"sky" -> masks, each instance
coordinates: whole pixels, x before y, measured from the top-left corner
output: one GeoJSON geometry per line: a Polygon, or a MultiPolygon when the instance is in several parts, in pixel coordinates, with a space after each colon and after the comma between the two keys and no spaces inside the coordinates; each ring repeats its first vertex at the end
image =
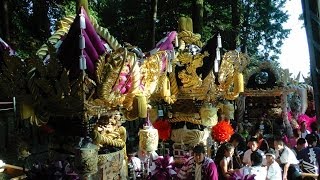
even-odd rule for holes
{"type": "MultiPolygon", "coordinates": [[[[310,66],[309,53],[307,41],[305,28],[303,26],[303,21],[298,19],[300,14],[302,14],[302,7],[300,1],[291,0],[286,2],[285,10],[287,10],[290,16],[288,21],[284,24],[284,28],[288,28],[292,30],[291,31],[288,37],[284,42],[282,49],[282,53],[280,56],[279,62],[282,68],[286,69],[287,68],[289,69],[290,73],[292,73],[295,78],[300,71],[303,76],[307,77],[310,70],[310,66]]],[[[302,76],[299,81],[303,81],[302,76]]]]}

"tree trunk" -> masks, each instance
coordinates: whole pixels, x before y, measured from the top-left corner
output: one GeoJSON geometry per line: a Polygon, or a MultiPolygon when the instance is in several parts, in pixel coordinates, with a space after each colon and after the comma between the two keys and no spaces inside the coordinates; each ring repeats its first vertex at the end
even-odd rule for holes
{"type": "Polygon", "coordinates": [[[233,28],[231,33],[232,33],[231,43],[230,47],[232,50],[236,49],[239,44],[239,34],[240,30],[239,29],[240,23],[239,6],[239,0],[231,0],[232,18],[232,26],[233,28]]]}
{"type": "Polygon", "coordinates": [[[3,35],[3,39],[6,41],[10,41],[9,24],[9,19],[8,21],[9,14],[8,5],[8,1],[6,0],[2,0],[1,4],[1,8],[2,14],[1,12],[2,19],[1,17],[2,24],[1,22],[2,30],[1,28],[3,35]]]}
{"type": "Polygon", "coordinates": [[[152,19],[151,28],[152,35],[151,40],[152,38],[151,44],[152,42],[151,46],[151,49],[155,47],[156,41],[156,31],[157,15],[157,8],[158,0],[151,0],[152,19]]]}
{"type": "Polygon", "coordinates": [[[38,1],[40,0],[34,0],[33,3],[33,13],[34,11],[33,18],[33,25],[31,26],[33,30],[31,31],[33,32],[35,37],[39,37],[39,40],[44,41],[50,36],[50,21],[48,16],[49,6],[48,1],[44,0],[38,1]]]}
{"type": "Polygon", "coordinates": [[[250,9],[249,2],[248,4],[244,5],[244,10],[245,8],[244,12],[245,10],[243,17],[244,15],[244,20],[242,28],[243,28],[243,37],[241,41],[241,46],[242,44],[241,50],[243,53],[247,53],[247,39],[249,32],[249,23],[250,9]]]}
{"type": "Polygon", "coordinates": [[[193,8],[192,12],[193,26],[194,33],[202,34],[203,22],[203,0],[193,0],[193,8]]]}

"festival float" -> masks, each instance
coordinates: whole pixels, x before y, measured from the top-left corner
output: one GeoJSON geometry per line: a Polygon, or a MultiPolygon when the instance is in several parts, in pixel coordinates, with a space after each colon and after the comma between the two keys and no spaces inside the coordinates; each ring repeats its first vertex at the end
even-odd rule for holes
{"type": "Polygon", "coordinates": [[[237,109],[235,115],[238,120],[243,123],[244,129],[248,132],[243,132],[244,137],[249,133],[250,129],[260,129],[267,137],[271,137],[275,135],[287,135],[287,137],[292,137],[292,129],[299,128],[298,122],[306,121],[309,129],[311,124],[311,123],[316,121],[314,114],[305,115],[306,111],[314,111],[314,107],[310,104],[313,100],[313,87],[305,83],[299,82],[300,74],[295,78],[290,78],[291,75],[288,69],[284,69],[278,68],[272,61],[265,60],[258,64],[252,66],[244,71],[245,79],[244,78],[245,85],[245,89],[236,101],[237,109]],[[282,134],[277,134],[279,129],[282,129],[282,134]]]}
{"type": "Polygon", "coordinates": [[[139,156],[143,160],[139,172],[132,172],[141,178],[161,175],[165,178],[171,177],[174,173],[172,166],[173,161],[180,165],[189,154],[189,150],[197,144],[202,143],[208,147],[212,146],[211,136],[214,141],[222,143],[228,140],[233,132],[230,123],[223,121],[218,122],[218,110],[227,120],[234,119],[234,102],[244,90],[243,72],[249,62],[249,57],[242,53],[235,50],[225,52],[222,48],[221,36],[218,32],[206,43],[201,42],[201,35],[193,33],[193,27],[191,18],[182,17],[179,21],[179,30],[170,32],[151,51],[144,53],[138,48],[129,44],[121,45],[110,33],[107,28],[101,27],[87,9],[87,6],[79,7],[77,15],[66,17],[59,21],[57,29],[44,45],[40,48],[35,56],[23,60],[6,56],[2,70],[4,75],[0,77],[3,86],[13,79],[3,78],[10,77],[13,73],[21,78],[13,81],[17,90],[15,94],[19,103],[21,117],[30,121],[34,125],[47,130],[50,135],[49,150],[50,160],[54,162],[53,166],[58,169],[55,174],[62,177],[92,177],[102,179],[111,179],[115,178],[126,179],[128,175],[127,146],[128,135],[131,131],[124,127],[122,123],[140,121],[144,122],[135,136],[139,139],[139,156]]]}

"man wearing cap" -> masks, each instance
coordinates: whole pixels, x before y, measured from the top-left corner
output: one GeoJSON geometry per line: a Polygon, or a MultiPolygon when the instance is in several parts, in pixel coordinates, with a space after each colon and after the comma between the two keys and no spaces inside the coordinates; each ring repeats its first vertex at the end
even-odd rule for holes
{"type": "Polygon", "coordinates": [[[267,176],[266,180],[281,180],[282,178],[282,172],[281,168],[277,162],[275,161],[276,155],[276,153],[274,149],[270,148],[266,153],[265,156],[266,154],[267,168],[268,166],[267,172],[267,176]]]}
{"type": "Polygon", "coordinates": [[[202,179],[209,180],[218,180],[218,175],[217,168],[213,160],[207,157],[205,157],[205,149],[203,145],[198,145],[193,148],[193,157],[187,160],[185,164],[178,173],[177,177],[179,178],[177,179],[197,180],[204,180],[202,179]]]}

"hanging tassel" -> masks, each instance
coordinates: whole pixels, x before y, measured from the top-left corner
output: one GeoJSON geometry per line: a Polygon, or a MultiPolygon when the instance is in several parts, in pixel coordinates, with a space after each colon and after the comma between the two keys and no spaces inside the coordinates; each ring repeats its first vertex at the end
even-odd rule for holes
{"type": "Polygon", "coordinates": [[[167,76],[165,75],[164,74],[162,85],[162,95],[163,97],[167,97],[171,96],[170,87],[170,82],[167,76]]]}
{"type": "Polygon", "coordinates": [[[236,76],[238,83],[239,87],[238,88],[238,92],[241,92],[239,93],[244,92],[244,83],[243,74],[242,73],[238,73],[236,74],[237,78],[236,76]]]}
{"type": "Polygon", "coordinates": [[[138,109],[139,117],[142,118],[146,118],[147,116],[147,100],[145,96],[143,95],[137,95],[136,97],[138,101],[138,109]]]}

